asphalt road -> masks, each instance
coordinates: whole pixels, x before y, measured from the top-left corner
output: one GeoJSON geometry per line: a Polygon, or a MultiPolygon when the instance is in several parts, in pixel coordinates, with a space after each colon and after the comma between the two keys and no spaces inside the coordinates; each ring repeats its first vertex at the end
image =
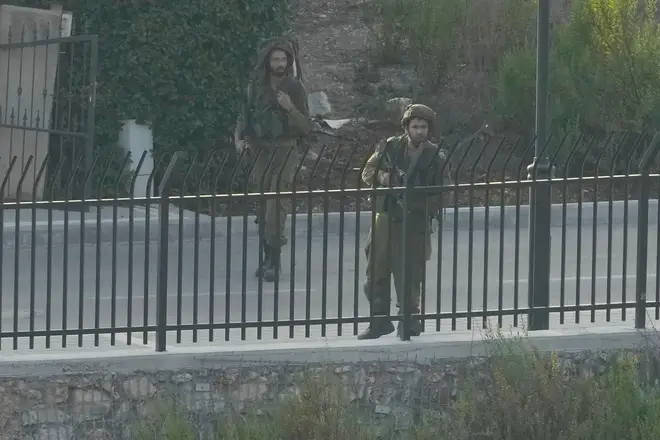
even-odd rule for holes
{"type": "MultiPolygon", "coordinates": [[[[169,248],[169,268],[166,274],[168,298],[167,305],[168,324],[229,323],[367,316],[370,308],[362,292],[365,263],[363,248],[366,237],[316,237],[311,242],[295,237],[295,266],[291,266],[291,243],[285,247],[283,272],[279,284],[261,283],[255,278],[257,241],[248,240],[246,254],[240,239],[232,239],[229,250],[225,240],[174,243],[169,248]]],[[[0,327],[2,331],[60,329],[65,322],[68,329],[155,324],[157,277],[157,245],[132,245],[86,246],[66,249],[56,247],[50,255],[41,247],[32,255],[29,249],[4,249],[2,256],[2,274],[0,298],[0,327]]],[[[500,237],[500,230],[460,231],[455,245],[451,231],[443,232],[441,256],[438,260],[438,236],[434,234],[433,255],[428,263],[423,309],[428,313],[522,307],[526,307],[528,290],[528,230],[521,230],[517,243],[515,229],[506,227],[500,237]]],[[[564,305],[635,301],[636,229],[615,228],[609,243],[607,227],[599,225],[595,241],[592,227],[583,228],[579,242],[577,228],[567,229],[565,242],[560,228],[552,230],[551,305],[564,305]]],[[[653,230],[649,238],[648,297],[653,301],[657,296],[657,231],[653,230]]],[[[258,338],[256,330],[231,329],[231,341],[258,338]]],[[[294,336],[323,336],[321,326],[310,326],[308,335],[302,325],[293,331],[294,336]]],[[[136,343],[142,342],[142,334],[133,333],[131,339],[119,334],[116,339],[136,343]]],[[[337,336],[338,324],[326,325],[325,336],[337,336]]],[[[279,328],[277,338],[290,338],[289,326],[279,328]]],[[[352,323],[342,326],[343,335],[353,335],[355,328],[352,323]]],[[[263,339],[273,339],[273,325],[260,334],[263,339]]],[[[180,342],[192,342],[193,334],[186,331],[181,334],[180,342]]],[[[199,331],[198,341],[209,341],[209,331],[199,331]]],[[[215,330],[215,340],[225,340],[225,330],[215,330]]],[[[566,322],[575,322],[576,312],[566,313],[566,322]]],[[[613,311],[611,320],[621,320],[622,311],[613,311]]],[[[583,323],[590,319],[589,311],[579,314],[583,323]]],[[[467,328],[467,320],[457,320],[457,328],[467,328]]],[[[451,320],[442,321],[442,329],[451,329],[451,320]]],[[[436,330],[436,321],[427,324],[427,329],[436,330]]],[[[175,331],[167,342],[178,342],[175,331]]],[[[628,310],[627,318],[632,320],[635,312],[628,310]]]]}

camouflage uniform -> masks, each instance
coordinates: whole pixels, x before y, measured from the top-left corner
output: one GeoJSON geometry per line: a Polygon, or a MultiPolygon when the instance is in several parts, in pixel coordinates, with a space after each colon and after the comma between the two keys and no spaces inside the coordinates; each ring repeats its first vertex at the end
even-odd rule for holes
{"type": "MultiPolygon", "coordinates": [[[[396,195],[380,195],[373,198],[373,209],[377,212],[370,231],[365,251],[367,259],[367,270],[364,291],[370,303],[373,318],[368,330],[360,335],[358,339],[373,339],[392,332],[394,328],[389,318],[391,301],[390,287],[393,274],[398,306],[406,304],[410,313],[419,313],[424,266],[431,256],[431,232],[430,218],[435,217],[440,210],[442,202],[442,195],[416,194],[412,192],[408,198],[407,232],[404,244],[404,238],[402,201],[397,201],[396,195]],[[406,256],[406,281],[404,286],[403,259],[404,252],[406,256]]],[[[362,174],[363,181],[370,186],[400,186],[395,181],[394,162],[399,170],[407,170],[416,159],[414,169],[407,177],[414,179],[413,186],[432,186],[441,184],[445,158],[445,152],[436,145],[427,141],[420,145],[417,152],[411,158],[406,152],[410,139],[406,133],[380,143],[375,152],[368,160],[362,174]]],[[[405,127],[412,118],[426,119],[430,130],[433,126],[435,114],[426,106],[414,105],[407,109],[402,122],[405,127]]],[[[412,335],[417,335],[422,331],[420,322],[413,322],[412,335]]]]}
{"type": "MultiPolygon", "coordinates": [[[[292,76],[295,59],[295,51],[290,42],[283,38],[277,38],[269,41],[260,53],[253,80],[248,89],[248,95],[242,116],[239,121],[240,127],[238,131],[256,155],[251,181],[259,191],[267,192],[288,191],[292,189],[294,174],[301,159],[299,149],[299,141],[311,131],[311,122],[307,100],[307,93],[303,84],[300,80],[292,76]],[[275,90],[271,87],[269,72],[269,56],[275,50],[283,50],[287,55],[289,62],[286,73],[275,90]],[[277,101],[277,94],[280,90],[288,94],[296,108],[289,112],[282,108],[277,101]]],[[[266,281],[273,281],[279,276],[281,248],[287,241],[284,229],[287,216],[291,211],[291,200],[285,197],[277,199],[271,198],[266,201],[265,208],[259,218],[259,223],[264,252],[264,265],[257,269],[256,276],[263,276],[266,281]]]]}

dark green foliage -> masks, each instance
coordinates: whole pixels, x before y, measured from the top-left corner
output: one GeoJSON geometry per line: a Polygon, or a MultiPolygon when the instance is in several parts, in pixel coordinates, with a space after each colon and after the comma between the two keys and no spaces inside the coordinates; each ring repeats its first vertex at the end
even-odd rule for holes
{"type": "MultiPolygon", "coordinates": [[[[230,138],[259,41],[264,38],[286,32],[289,14],[288,0],[199,0],[195,1],[167,0],[70,0],[64,2],[64,9],[74,12],[74,34],[98,34],[99,38],[95,149],[100,155],[94,178],[98,185],[103,166],[109,158],[114,163],[104,182],[105,194],[113,193],[125,157],[115,149],[122,119],[135,119],[140,123],[151,124],[154,132],[154,160],[159,163],[159,172],[164,169],[174,151],[182,150],[187,152],[184,166],[194,160],[200,167],[210,162],[207,182],[214,182],[221,156],[234,149],[230,138]],[[215,160],[208,160],[213,153],[215,160]]],[[[50,1],[16,0],[11,4],[34,7],[48,7],[50,1]]],[[[201,168],[191,170],[194,176],[201,174],[201,168]]],[[[197,188],[188,185],[188,192],[197,188]]],[[[80,58],[79,63],[89,62],[80,58]]]]}

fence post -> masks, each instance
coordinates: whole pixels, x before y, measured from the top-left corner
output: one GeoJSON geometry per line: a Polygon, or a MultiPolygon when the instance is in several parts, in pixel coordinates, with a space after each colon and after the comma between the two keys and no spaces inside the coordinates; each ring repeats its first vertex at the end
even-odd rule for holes
{"type": "Polygon", "coordinates": [[[168,284],[168,259],[169,233],[170,177],[182,153],[177,151],[171,159],[159,185],[159,227],[157,273],[157,282],[156,293],[157,297],[156,306],[156,352],[162,352],[166,351],[167,302],[168,284]]]}
{"type": "Polygon", "coordinates": [[[648,252],[649,208],[650,190],[651,184],[648,169],[648,165],[655,156],[655,150],[658,144],[659,138],[657,132],[640,162],[640,181],[638,199],[637,245],[636,266],[636,282],[635,327],[643,330],[646,326],[646,317],[648,265],[648,252]]]}
{"type": "Polygon", "coordinates": [[[538,156],[528,168],[528,180],[534,180],[530,189],[529,257],[528,294],[528,305],[530,309],[528,316],[528,324],[529,330],[549,330],[549,313],[548,309],[550,296],[551,232],[551,180],[555,170],[546,160],[539,163],[538,156]]]}

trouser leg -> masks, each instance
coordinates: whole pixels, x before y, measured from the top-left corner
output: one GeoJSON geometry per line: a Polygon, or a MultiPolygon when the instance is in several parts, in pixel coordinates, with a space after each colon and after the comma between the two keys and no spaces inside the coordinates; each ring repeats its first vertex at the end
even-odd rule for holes
{"type": "MultiPolygon", "coordinates": [[[[285,197],[271,198],[266,201],[265,218],[265,239],[271,255],[268,267],[264,271],[264,280],[269,281],[276,281],[279,277],[281,266],[281,249],[288,241],[286,237],[285,230],[287,216],[292,210],[291,197],[285,197]]],[[[269,192],[290,192],[293,187],[293,180],[299,157],[294,148],[281,148],[279,155],[276,159],[270,179],[269,192]]]]}
{"type": "MultiPolygon", "coordinates": [[[[254,165],[250,179],[253,185],[254,190],[258,192],[268,192],[272,173],[269,167],[269,163],[274,152],[269,149],[262,149],[257,151],[256,161],[254,165]]],[[[270,265],[271,255],[270,247],[266,240],[265,227],[266,229],[266,207],[264,201],[260,200],[257,211],[255,222],[258,226],[260,246],[262,253],[261,257],[258,261],[258,266],[255,272],[255,277],[261,277],[268,266],[270,265]]]]}
{"type": "Polygon", "coordinates": [[[394,331],[394,327],[389,318],[391,298],[390,283],[391,276],[390,253],[395,250],[390,247],[388,216],[378,213],[371,229],[365,250],[367,258],[366,278],[363,286],[365,294],[370,304],[371,314],[371,319],[369,327],[365,332],[359,335],[357,339],[375,339],[394,331]]]}
{"type": "MultiPolygon", "coordinates": [[[[404,244],[402,223],[397,223],[391,238],[400,251],[395,254],[392,266],[399,313],[403,313],[405,304],[409,313],[416,314],[420,312],[421,291],[422,279],[424,275],[424,267],[427,260],[427,249],[425,249],[428,239],[425,229],[417,227],[412,221],[404,244]],[[404,253],[406,269],[404,274],[404,253]]],[[[417,336],[423,331],[421,323],[418,319],[414,319],[411,324],[411,336],[417,336]]],[[[399,332],[403,327],[399,325],[399,332]]]]}

